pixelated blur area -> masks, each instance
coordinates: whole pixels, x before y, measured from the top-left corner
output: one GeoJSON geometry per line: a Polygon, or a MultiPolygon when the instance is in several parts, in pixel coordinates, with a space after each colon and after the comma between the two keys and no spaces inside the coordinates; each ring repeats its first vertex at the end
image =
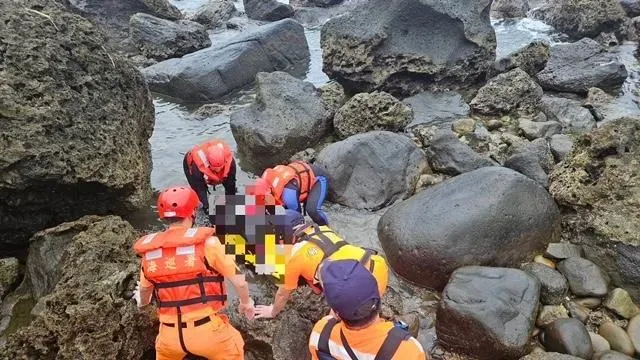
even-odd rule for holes
{"type": "Polygon", "coordinates": [[[225,245],[227,255],[234,255],[237,263],[248,264],[259,275],[272,275],[282,282],[284,273],[284,267],[289,246],[281,243],[289,231],[285,228],[285,210],[283,206],[276,205],[272,196],[238,195],[220,195],[210,200],[210,223],[215,226],[217,235],[225,245]]]}

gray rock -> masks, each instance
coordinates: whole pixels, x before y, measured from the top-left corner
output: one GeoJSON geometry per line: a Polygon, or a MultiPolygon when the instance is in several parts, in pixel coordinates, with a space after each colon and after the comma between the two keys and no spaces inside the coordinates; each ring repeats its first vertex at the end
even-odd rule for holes
{"type": "Polygon", "coordinates": [[[525,151],[516,154],[507,159],[504,164],[505,167],[512,169],[526,176],[539,183],[546,188],[548,187],[548,177],[540,163],[539,157],[535,154],[531,152],[525,151]]]}
{"type": "Polygon", "coordinates": [[[536,326],[539,328],[544,328],[559,319],[564,319],[569,318],[569,314],[566,308],[562,305],[548,305],[542,307],[538,315],[536,322],[536,326]]]}
{"type": "Polygon", "coordinates": [[[591,88],[589,91],[588,96],[583,106],[591,111],[593,115],[598,122],[609,122],[626,117],[636,118],[640,118],[640,111],[637,104],[633,103],[628,104],[624,102],[616,101],[614,97],[610,95],[598,88],[591,88]]]}
{"type": "Polygon", "coordinates": [[[346,103],[347,99],[344,89],[339,83],[335,82],[330,82],[318,88],[321,92],[323,101],[327,110],[328,108],[333,115],[346,103]]]}
{"type": "Polygon", "coordinates": [[[603,32],[596,37],[595,40],[600,43],[603,47],[608,48],[614,47],[619,45],[619,42],[617,38],[615,33],[609,32],[603,32]]]}
{"type": "Polygon", "coordinates": [[[607,340],[598,334],[590,332],[589,331],[589,335],[591,339],[592,345],[594,349],[594,353],[597,358],[597,354],[602,352],[609,351],[610,349],[610,345],[607,340]]]}
{"type": "Polygon", "coordinates": [[[600,268],[592,262],[582,258],[574,257],[561,261],[557,266],[558,270],[567,278],[571,290],[575,295],[582,296],[588,296],[603,297],[607,294],[608,288],[608,280],[600,268]]]}
{"type": "Polygon", "coordinates": [[[598,334],[605,338],[609,342],[611,349],[622,353],[630,356],[635,353],[635,349],[633,344],[629,336],[625,330],[620,327],[609,321],[605,321],[598,329],[598,334]]]}
{"type": "Polygon", "coordinates": [[[423,153],[408,137],[385,131],[375,131],[352,136],[342,141],[331,144],[322,150],[318,156],[316,165],[325,169],[328,174],[330,183],[329,196],[331,201],[339,203],[352,208],[376,210],[407,198],[413,194],[417,180],[427,166],[426,160],[423,153]]]}
{"type": "Polygon", "coordinates": [[[557,162],[562,161],[573,149],[573,141],[568,135],[564,134],[559,134],[552,136],[549,144],[554,157],[557,162]]]}
{"type": "Polygon", "coordinates": [[[130,20],[130,39],[139,49],[143,55],[159,61],[182,56],[196,51],[211,46],[211,41],[205,27],[197,23],[191,21],[183,20],[176,22],[169,21],[146,14],[139,13],[132,16],[130,20]]]}
{"type": "Polygon", "coordinates": [[[537,353],[532,353],[526,356],[519,359],[520,360],[581,360],[581,358],[569,355],[552,352],[535,352],[537,353]]]}
{"type": "Polygon", "coordinates": [[[213,29],[222,25],[234,15],[237,11],[232,0],[209,0],[201,5],[195,13],[190,18],[190,20],[201,24],[208,29],[213,29]]]}
{"type": "Polygon", "coordinates": [[[526,138],[530,140],[546,137],[550,137],[561,132],[563,127],[559,122],[554,121],[536,122],[525,118],[519,119],[519,127],[523,132],[526,138]]]}
{"type": "MultiPolygon", "coordinates": [[[[573,301],[566,301],[565,306],[569,311],[571,317],[579,320],[584,323],[587,323],[591,310],[573,301]]],[[[598,351],[593,350],[596,352],[598,351]]]]}
{"type": "Polygon", "coordinates": [[[569,243],[550,243],[545,252],[545,256],[555,260],[562,260],[573,257],[582,257],[583,252],[581,247],[577,245],[569,243]]]}
{"type": "Polygon", "coordinates": [[[431,168],[435,171],[450,175],[456,175],[472,171],[483,167],[496,165],[492,161],[478,154],[466,144],[462,143],[452,131],[443,129],[437,131],[425,150],[431,168]]]}
{"type": "Polygon", "coordinates": [[[297,7],[298,6],[304,6],[329,7],[341,4],[344,0],[290,0],[290,4],[297,7]]]}
{"type": "Polygon", "coordinates": [[[285,72],[275,72],[271,73],[259,73],[256,78],[257,82],[257,96],[254,103],[233,113],[230,119],[231,130],[238,145],[238,152],[246,168],[252,168],[261,173],[265,168],[274,166],[287,160],[294,154],[318,143],[331,128],[330,112],[325,108],[320,92],[310,83],[295,78],[285,72]]]}
{"type": "Polygon", "coordinates": [[[562,304],[563,300],[568,294],[568,284],[566,278],[557,271],[545,265],[537,263],[528,263],[522,267],[522,270],[531,274],[538,279],[541,285],[541,292],[540,300],[542,304],[549,305],[557,305],[562,304]]]}
{"type": "Polygon", "coordinates": [[[595,37],[603,32],[613,32],[618,31],[625,18],[625,13],[618,0],[578,0],[576,1],[557,1],[551,2],[549,8],[545,12],[544,21],[559,31],[564,33],[576,39],[587,37],[595,37]]]}
{"type": "Polygon", "coordinates": [[[594,309],[598,307],[602,304],[602,299],[600,298],[595,298],[591,297],[593,298],[586,298],[576,299],[575,301],[576,303],[589,309],[594,309]]]}
{"type": "Polygon", "coordinates": [[[640,310],[636,304],[635,305],[629,294],[626,290],[618,288],[612,290],[604,301],[603,305],[610,310],[622,317],[626,319],[630,319],[640,313],[640,310]]]}
{"type": "Polygon", "coordinates": [[[549,144],[546,139],[540,138],[532,141],[524,147],[521,151],[529,151],[534,153],[538,156],[541,165],[545,172],[549,173],[553,169],[555,165],[554,159],[549,144]]]}
{"type": "Polygon", "coordinates": [[[610,350],[595,355],[593,359],[594,360],[633,360],[634,358],[616,351],[610,350]]]}
{"type": "Polygon", "coordinates": [[[505,18],[521,18],[526,17],[526,15],[529,10],[529,3],[525,0],[496,0],[492,3],[491,10],[491,14],[492,18],[496,18],[500,19],[505,18]]]}
{"type": "Polygon", "coordinates": [[[593,352],[593,348],[589,334],[584,324],[576,319],[559,319],[549,325],[541,335],[541,342],[545,347],[549,351],[572,355],[585,359],[591,359],[593,352]]]}
{"type": "Polygon", "coordinates": [[[533,77],[539,72],[544,69],[550,56],[550,45],[544,41],[536,40],[515,52],[495,61],[493,70],[500,73],[508,71],[516,68],[520,68],[528,74],[533,77]]]}
{"type": "Polygon", "coordinates": [[[496,41],[489,14],[491,0],[481,0],[470,2],[443,2],[439,0],[399,0],[390,4],[388,0],[374,0],[360,3],[356,8],[343,16],[329,20],[322,28],[321,41],[323,52],[323,69],[328,76],[341,82],[349,92],[368,92],[381,89],[394,95],[412,95],[425,90],[432,90],[440,85],[450,85],[469,86],[478,81],[482,81],[484,73],[495,59],[496,41]]]}
{"type": "Polygon", "coordinates": [[[316,159],[317,155],[317,154],[316,150],[312,148],[308,148],[308,149],[303,150],[295,154],[290,158],[288,162],[299,161],[301,161],[309,163],[314,163],[316,159]]]}
{"type": "Polygon", "coordinates": [[[167,60],[142,70],[151,90],[187,102],[204,102],[216,99],[254,82],[256,74],[260,72],[285,71],[299,76],[306,72],[310,57],[309,50],[303,27],[291,19],[286,19],[277,22],[261,26],[254,31],[224,44],[201,50],[178,59],[167,60]]]}
{"type": "Polygon", "coordinates": [[[436,329],[439,343],[445,348],[480,359],[513,358],[523,356],[525,352],[525,347],[533,330],[539,292],[539,285],[536,279],[522,271],[514,269],[471,266],[458,269],[452,274],[451,279],[442,293],[442,298],[437,313],[436,329]]]}
{"type": "Polygon", "coordinates": [[[432,92],[426,91],[403,100],[403,102],[413,109],[413,121],[408,125],[408,129],[420,124],[431,126],[437,126],[441,128],[449,128],[452,122],[459,119],[469,116],[470,108],[459,93],[451,91],[443,92],[432,92]]]}
{"type": "Polygon", "coordinates": [[[619,0],[620,3],[623,8],[629,17],[635,17],[640,16],[640,1],[636,0],[619,0]]]}
{"type": "Polygon", "coordinates": [[[640,354],[640,315],[636,315],[633,319],[630,320],[626,330],[629,336],[636,351],[636,353],[640,354]]]}
{"type": "Polygon", "coordinates": [[[543,89],[548,90],[586,94],[591,87],[608,88],[618,88],[625,80],[628,74],[624,64],[618,61],[615,55],[607,52],[599,43],[591,39],[585,38],[574,43],[553,45],[551,49],[551,55],[545,68],[537,74],[538,80],[543,89]]]}
{"type": "Polygon", "coordinates": [[[0,260],[0,304],[3,298],[13,289],[19,279],[21,275],[20,266],[18,259],[14,258],[4,258],[0,260]]]}
{"type": "Polygon", "coordinates": [[[401,131],[411,120],[413,114],[410,108],[388,93],[376,91],[372,93],[361,93],[354,96],[345,103],[336,113],[334,119],[334,126],[336,133],[339,137],[344,138],[360,133],[376,130],[386,130],[394,132],[401,131]]]}
{"type": "Polygon", "coordinates": [[[444,287],[451,273],[459,267],[469,265],[504,266],[516,266],[543,249],[551,241],[556,238],[559,228],[559,210],[543,187],[526,177],[510,169],[499,167],[485,167],[474,171],[460,175],[428,188],[401,203],[395,205],[387,210],[378,223],[378,235],[389,262],[397,274],[423,286],[440,290],[444,287]],[[509,246],[503,243],[509,238],[509,246]]]}
{"type": "Polygon", "coordinates": [[[542,89],[527,73],[517,68],[506,73],[498,75],[481,88],[475,98],[471,101],[470,105],[473,110],[479,113],[487,115],[497,115],[513,113],[517,113],[530,114],[537,113],[543,93],[542,89]]]}
{"type": "Polygon", "coordinates": [[[544,96],[542,99],[542,109],[548,118],[550,120],[560,122],[566,131],[570,132],[581,133],[589,131],[596,127],[596,123],[595,119],[589,110],[581,106],[579,101],[563,98],[544,96]]]}
{"type": "Polygon", "coordinates": [[[276,21],[292,17],[294,14],[294,10],[292,6],[283,3],[276,0],[243,0],[245,11],[248,17],[251,19],[263,21],[276,21]]]}

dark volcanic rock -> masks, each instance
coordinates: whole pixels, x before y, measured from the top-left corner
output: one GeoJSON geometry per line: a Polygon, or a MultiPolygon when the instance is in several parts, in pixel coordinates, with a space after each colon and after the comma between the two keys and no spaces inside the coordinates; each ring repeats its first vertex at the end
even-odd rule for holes
{"type": "Polygon", "coordinates": [[[504,164],[505,167],[512,169],[534,180],[544,187],[548,188],[548,177],[541,165],[539,157],[534,152],[525,151],[516,154],[507,159],[504,164]]]}
{"type": "Polygon", "coordinates": [[[146,206],[151,194],[149,180],[151,169],[150,138],[154,124],[154,108],[150,94],[140,73],[127,62],[103,51],[104,38],[89,21],[68,12],[56,3],[45,0],[32,0],[27,2],[0,1],[0,87],[0,215],[0,247],[8,251],[7,243],[24,247],[29,236],[39,230],[89,214],[125,214],[146,206]],[[28,5],[50,16],[52,21],[24,8],[28,5]]]}
{"type": "Polygon", "coordinates": [[[471,109],[459,93],[451,91],[445,92],[424,92],[402,100],[406,104],[413,110],[413,121],[406,127],[409,128],[422,124],[430,126],[437,126],[443,128],[450,128],[452,122],[459,119],[467,117],[471,109]]]}
{"type": "Polygon", "coordinates": [[[411,108],[406,105],[388,93],[378,91],[371,93],[363,93],[357,94],[350,99],[336,112],[333,123],[337,135],[343,138],[360,133],[376,130],[386,130],[395,132],[403,130],[406,125],[410,122],[413,114],[411,108]]]}
{"type": "Polygon", "coordinates": [[[579,133],[589,131],[596,127],[596,120],[588,109],[582,107],[579,101],[570,99],[548,96],[544,96],[542,99],[542,110],[550,120],[556,121],[562,124],[565,132],[579,133]]]}
{"type": "Polygon", "coordinates": [[[591,359],[593,353],[593,349],[590,336],[586,328],[583,323],[576,319],[558,319],[546,328],[541,337],[541,342],[549,352],[550,351],[572,355],[584,359],[591,359]]]}
{"type": "Polygon", "coordinates": [[[496,165],[495,163],[487,158],[483,157],[477,153],[470,147],[460,141],[453,131],[443,129],[436,132],[434,137],[429,143],[425,151],[427,158],[432,169],[439,172],[450,175],[456,175],[475,170],[483,167],[496,165]]]}
{"type": "Polygon", "coordinates": [[[395,94],[413,94],[440,85],[468,86],[481,79],[495,58],[496,39],[489,15],[491,0],[447,2],[439,0],[372,0],[363,3],[342,17],[332,19],[322,27],[321,41],[323,52],[323,69],[331,78],[335,78],[350,91],[359,92],[382,90],[395,94]]]}
{"type": "Polygon", "coordinates": [[[550,48],[549,44],[543,41],[535,41],[507,56],[497,60],[494,64],[494,70],[498,72],[505,72],[516,68],[520,68],[528,74],[533,77],[545,67],[550,56],[550,48]]]}
{"type": "Polygon", "coordinates": [[[576,295],[583,297],[587,297],[591,296],[598,297],[603,297],[607,294],[608,288],[608,280],[599,267],[589,260],[577,257],[573,257],[562,261],[557,265],[558,269],[567,279],[572,292],[576,295]]]}
{"type": "Polygon", "coordinates": [[[625,13],[618,0],[558,0],[550,2],[549,8],[545,11],[543,20],[559,31],[577,39],[585,37],[595,37],[604,32],[616,32],[620,30],[620,26],[624,23],[625,17],[625,13]]]}
{"type": "Polygon", "coordinates": [[[263,21],[276,21],[291,17],[293,16],[294,10],[292,6],[283,3],[276,0],[243,0],[243,2],[246,14],[251,19],[263,21]]]}
{"type": "Polygon", "coordinates": [[[538,279],[541,285],[540,301],[546,305],[557,305],[561,304],[568,293],[568,283],[562,274],[546,265],[535,263],[528,263],[522,267],[522,270],[529,273],[538,279]]]}
{"type": "Polygon", "coordinates": [[[198,8],[197,12],[190,17],[189,20],[202,24],[208,29],[212,29],[222,25],[234,15],[237,11],[232,0],[209,0],[198,8]]]}
{"type": "Polygon", "coordinates": [[[527,73],[517,68],[506,73],[499,75],[491,80],[479,90],[475,98],[471,101],[470,105],[473,110],[479,113],[487,115],[497,115],[513,113],[519,113],[530,114],[537,113],[540,101],[543,95],[543,90],[527,73]]]}
{"type": "Polygon", "coordinates": [[[559,210],[546,190],[536,182],[512,170],[500,167],[485,167],[456,177],[422,191],[407,200],[388,209],[378,223],[378,234],[390,264],[397,273],[411,281],[430,288],[442,289],[455,269],[465,265],[516,266],[545,248],[547,244],[557,238],[560,224],[559,210]]]}

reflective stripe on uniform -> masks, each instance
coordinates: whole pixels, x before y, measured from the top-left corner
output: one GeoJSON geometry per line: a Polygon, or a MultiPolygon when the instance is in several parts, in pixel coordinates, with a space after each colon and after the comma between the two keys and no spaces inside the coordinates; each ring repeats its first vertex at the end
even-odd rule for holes
{"type": "Polygon", "coordinates": [[[206,156],[205,152],[201,149],[200,148],[197,152],[197,154],[200,159],[206,166],[206,167],[210,167],[210,165],[206,156]]]}

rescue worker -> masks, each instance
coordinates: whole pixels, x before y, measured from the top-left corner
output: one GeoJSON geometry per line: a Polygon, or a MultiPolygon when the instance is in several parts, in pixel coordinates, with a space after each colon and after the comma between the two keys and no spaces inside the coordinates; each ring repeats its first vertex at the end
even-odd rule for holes
{"type": "Polygon", "coordinates": [[[319,226],[315,224],[306,224],[303,216],[295,211],[286,210],[285,229],[293,229],[284,233],[292,234],[283,240],[292,246],[284,267],[284,283],[280,285],[276,293],[273,304],[269,305],[256,305],[255,310],[256,318],[274,318],[283,310],[291,295],[301,284],[307,283],[317,295],[322,294],[322,289],[318,277],[319,271],[324,263],[329,260],[353,259],[360,262],[372,272],[378,283],[380,295],[385,295],[388,283],[389,269],[386,260],[375,251],[348,244],[337,234],[327,226],[319,226]]]}
{"type": "Polygon", "coordinates": [[[213,360],[244,359],[244,342],[240,333],[231,325],[227,316],[219,312],[227,306],[226,278],[231,281],[240,299],[239,311],[249,319],[253,319],[253,302],[248,293],[248,285],[243,274],[238,271],[233,256],[225,254],[225,248],[214,234],[215,229],[206,227],[192,227],[199,204],[197,194],[189,187],[173,187],[163,191],[158,198],[159,217],[171,223],[166,231],[146,235],[137,241],[133,249],[142,257],[140,278],[134,296],[139,307],[149,304],[153,295],[158,307],[160,325],[155,347],[157,360],[181,360],[187,355],[213,360]]]}
{"type": "Polygon", "coordinates": [[[317,225],[328,225],[328,215],[322,210],[322,206],[325,201],[328,194],[328,176],[322,169],[317,166],[300,161],[295,161],[287,165],[279,165],[273,168],[266,169],[252,188],[256,192],[248,195],[264,195],[271,194],[275,199],[277,205],[281,205],[288,209],[302,213],[301,204],[304,204],[304,210],[317,225]]]}
{"type": "Polygon", "coordinates": [[[237,193],[236,182],[236,164],[231,147],[225,141],[215,139],[196,146],[186,153],[183,162],[184,172],[190,186],[197,194],[205,214],[209,216],[208,186],[212,184],[214,192],[216,185],[223,184],[226,195],[234,195],[237,193]]]}
{"type": "Polygon", "coordinates": [[[363,359],[386,360],[428,360],[429,358],[420,344],[408,331],[390,321],[380,318],[381,299],[376,280],[372,275],[360,262],[353,260],[329,260],[319,273],[327,302],[332,310],[332,314],[324,317],[315,324],[309,339],[309,349],[313,360],[350,360],[363,359]]]}

